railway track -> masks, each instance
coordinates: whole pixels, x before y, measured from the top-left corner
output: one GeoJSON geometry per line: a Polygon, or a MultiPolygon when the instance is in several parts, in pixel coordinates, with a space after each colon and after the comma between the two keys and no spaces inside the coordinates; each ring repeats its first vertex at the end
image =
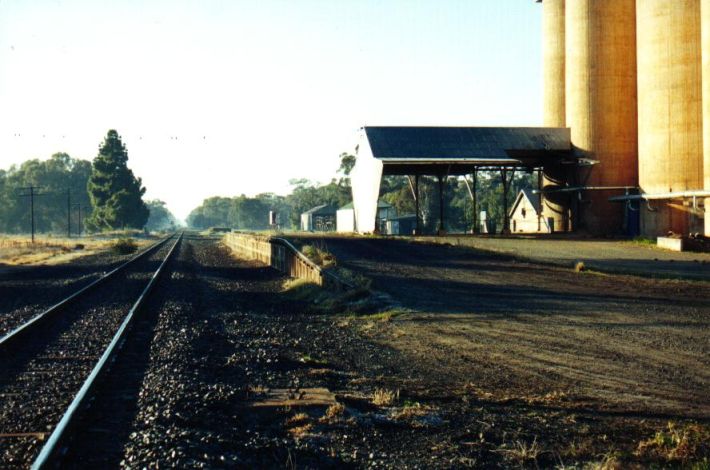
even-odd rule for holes
{"type": "Polygon", "coordinates": [[[0,468],[43,468],[51,464],[62,452],[64,439],[70,432],[78,412],[84,408],[97,382],[104,376],[116,353],[121,346],[140,308],[181,240],[182,235],[167,238],[38,315],[0,339],[0,468]]]}

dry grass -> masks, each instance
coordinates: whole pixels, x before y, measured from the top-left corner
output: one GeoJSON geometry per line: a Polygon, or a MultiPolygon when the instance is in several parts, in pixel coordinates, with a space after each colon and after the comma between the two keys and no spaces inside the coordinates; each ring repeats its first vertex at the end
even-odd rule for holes
{"type": "Polygon", "coordinates": [[[121,238],[117,240],[112,244],[112,249],[118,254],[130,254],[136,252],[138,248],[137,243],[133,239],[129,238],[121,238]]]}
{"type": "Polygon", "coordinates": [[[432,408],[425,406],[418,402],[412,402],[405,400],[402,408],[395,411],[391,415],[392,418],[399,421],[400,420],[408,421],[426,416],[432,413],[432,408]]]}
{"type": "Polygon", "coordinates": [[[382,389],[378,388],[374,392],[371,400],[374,405],[383,407],[392,406],[396,402],[399,397],[399,391],[394,391],[386,389],[382,389]]]}
{"type": "Polygon", "coordinates": [[[578,273],[586,270],[585,263],[582,261],[577,261],[574,266],[574,271],[578,273]]]}
{"type": "Polygon", "coordinates": [[[297,438],[302,437],[309,433],[312,429],[313,425],[310,421],[310,416],[303,412],[299,412],[289,418],[285,423],[288,428],[288,433],[297,438]]]}
{"type": "MultiPolygon", "coordinates": [[[[118,231],[114,232],[97,234],[89,237],[74,238],[60,237],[48,235],[39,235],[35,237],[35,243],[31,242],[31,237],[24,235],[0,235],[0,264],[18,266],[23,265],[56,264],[64,263],[76,258],[111,249],[117,239],[124,239],[131,234],[143,232],[129,231],[118,231]]],[[[148,239],[138,239],[134,241],[139,248],[153,242],[148,239]]]]}
{"type": "Polygon", "coordinates": [[[0,263],[11,265],[51,264],[59,262],[64,262],[77,257],[93,253],[107,248],[111,242],[104,239],[85,238],[77,239],[57,237],[38,236],[33,244],[29,236],[0,236],[0,263]]]}
{"type": "Polygon", "coordinates": [[[307,424],[290,428],[288,431],[293,437],[298,438],[303,437],[309,433],[312,429],[313,425],[309,423],[307,423],[307,424]]]}
{"type": "Polygon", "coordinates": [[[673,422],[669,422],[666,429],[659,431],[650,439],[640,442],[635,453],[639,457],[652,460],[660,460],[669,463],[686,465],[692,462],[702,465],[703,461],[707,466],[710,453],[710,427],[701,424],[689,423],[681,425],[673,422]]]}
{"type": "Polygon", "coordinates": [[[344,415],[345,411],[345,407],[343,404],[336,402],[327,408],[324,416],[319,419],[320,423],[331,423],[337,421],[344,415]]]}
{"type": "Polygon", "coordinates": [[[331,253],[323,246],[305,245],[301,248],[301,252],[309,259],[314,263],[319,266],[325,268],[333,266],[336,264],[336,260],[335,256],[331,253]]]}
{"type": "Polygon", "coordinates": [[[498,449],[498,452],[502,453],[508,457],[508,458],[517,462],[521,465],[531,462],[535,462],[542,452],[542,449],[535,438],[532,443],[527,443],[519,440],[514,442],[510,448],[502,448],[498,449]]]}
{"type": "Polygon", "coordinates": [[[309,415],[303,412],[299,412],[289,418],[285,423],[289,426],[299,426],[307,423],[310,419],[309,415]]]}

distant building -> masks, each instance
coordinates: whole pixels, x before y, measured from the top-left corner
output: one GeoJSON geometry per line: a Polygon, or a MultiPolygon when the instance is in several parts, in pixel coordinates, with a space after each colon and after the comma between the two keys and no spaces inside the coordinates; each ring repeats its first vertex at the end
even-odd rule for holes
{"type": "Polygon", "coordinates": [[[301,231],[322,231],[324,232],[336,230],[336,208],[331,205],[326,204],[317,206],[301,214],[301,231]]]}
{"type": "MultiPolygon", "coordinates": [[[[352,202],[337,210],[337,231],[345,233],[356,232],[355,210],[352,202]]],[[[376,222],[376,226],[380,233],[386,233],[386,221],[397,216],[396,208],[390,204],[380,200],[377,204],[376,222]]]]}
{"type": "Polygon", "coordinates": [[[541,211],[540,194],[533,194],[529,189],[523,189],[518,194],[511,208],[509,217],[510,221],[510,229],[511,233],[548,233],[552,232],[554,227],[549,226],[554,221],[549,221],[544,218],[541,211]]]}
{"type": "Polygon", "coordinates": [[[409,214],[390,218],[385,221],[385,229],[384,233],[388,235],[412,235],[416,227],[416,214],[409,214]]]}

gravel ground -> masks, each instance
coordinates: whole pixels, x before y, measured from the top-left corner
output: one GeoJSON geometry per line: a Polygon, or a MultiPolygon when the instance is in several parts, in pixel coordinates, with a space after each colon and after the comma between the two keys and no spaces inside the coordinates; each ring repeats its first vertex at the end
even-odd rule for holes
{"type": "Polygon", "coordinates": [[[0,271],[0,337],[44,310],[88,284],[126,260],[133,255],[117,255],[110,251],[79,258],[69,263],[57,265],[30,267],[7,268],[0,271]]]}
{"type": "Polygon", "coordinates": [[[0,440],[0,468],[24,468],[36,456],[42,441],[54,427],[110,341],[121,322],[168,250],[167,246],[161,248],[155,253],[131,266],[66,309],[63,314],[47,323],[29,336],[24,344],[12,346],[10,350],[2,352],[4,356],[0,366],[0,418],[2,436],[0,440]]]}
{"type": "MultiPolygon", "coordinates": [[[[420,321],[421,328],[433,330],[428,336],[419,330],[398,331],[404,321],[315,314],[309,305],[292,301],[280,294],[284,279],[273,271],[245,261],[234,260],[218,241],[190,235],[184,239],[177,262],[146,310],[139,334],[129,341],[111,380],[100,390],[91,413],[85,417],[65,465],[69,467],[189,468],[433,468],[537,466],[547,467],[620,462],[633,466],[676,463],[636,452],[640,441],[649,439],[671,419],[687,424],[685,416],[659,410],[643,412],[605,397],[581,399],[563,387],[546,387],[557,375],[536,381],[508,364],[499,354],[482,357],[456,351],[456,328],[440,329],[432,320],[420,321]],[[254,407],[274,388],[299,389],[324,386],[334,393],[338,406],[294,406],[254,407]]],[[[409,290],[404,292],[405,279],[391,285],[391,293],[422,302],[434,294],[410,271],[409,290]]],[[[385,247],[386,256],[375,250],[375,257],[395,264],[391,257],[407,255],[385,247]]],[[[689,391],[704,405],[706,397],[690,382],[689,391]]],[[[516,336],[500,342],[515,355],[516,336]]],[[[526,361],[534,370],[542,359],[532,356],[526,361]]],[[[495,276],[497,259],[485,272],[495,276]]],[[[709,457],[707,447],[693,455],[709,457]]],[[[459,308],[455,297],[442,296],[459,308]]],[[[522,266],[522,278],[532,274],[522,266]]],[[[386,270],[379,273],[392,283],[386,270]]],[[[364,270],[368,264],[351,264],[364,270]]],[[[446,326],[446,317],[436,319],[446,326]]],[[[476,343],[469,335],[464,342],[476,343]]]]}
{"type": "Polygon", "coordinates": [[[675,252],[659,248],[654,245],[645,245],[628,241],[610,240],[556,238],[548,239],[513,237],[448,236],[446,237],[417,237],[417,240],[429,243],[447,243],[507,254],[537,262],[541,262],[569,267],[578,261],[583,261],[588,268],[611,273],[623,273],[650,277],[667,278],[692,279],[710,281],[710,252],[675,252]]]}

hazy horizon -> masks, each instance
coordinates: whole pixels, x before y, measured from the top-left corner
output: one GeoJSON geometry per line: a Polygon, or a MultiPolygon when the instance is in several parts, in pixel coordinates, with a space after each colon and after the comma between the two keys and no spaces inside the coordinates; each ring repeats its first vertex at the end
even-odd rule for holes
{"type": "Polygon", "coordinates": [[[55,152],[66,152],[74,158],[93,159],[108,129],[117,129],[127,147],[130,166],[147,188],[146,199],[162,199],[181,220],[206,197],[272,192],[286,195],[291,178],[305,178],[324,183],[336,174],[339,153],[355,149],[358,128],[365,125],[542,125],[541,7],[530,0],[509,0],[497,2],[443,1],[265,1],[205,2],[129,1],[125,2],[41,1],[0,4],[0,161],[0,169],[32,158],[47,159],[55,152]]]}

